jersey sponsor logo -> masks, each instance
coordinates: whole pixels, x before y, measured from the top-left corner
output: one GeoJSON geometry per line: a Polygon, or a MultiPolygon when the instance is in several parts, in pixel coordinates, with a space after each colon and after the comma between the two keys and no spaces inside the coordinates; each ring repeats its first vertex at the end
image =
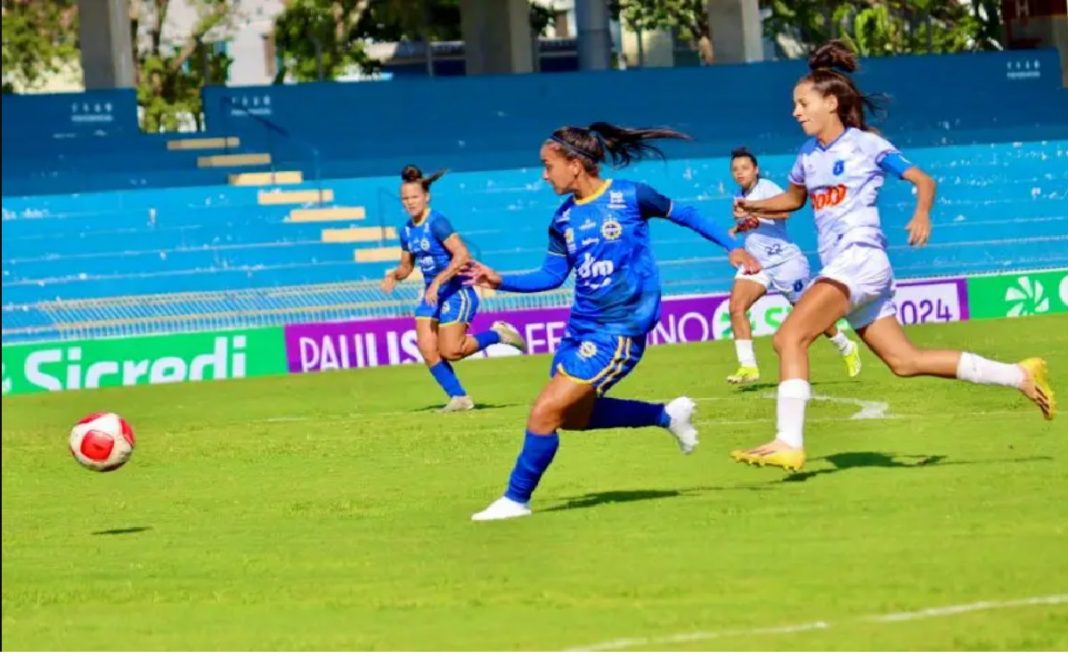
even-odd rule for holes
{"type": "Polygon", "coordinates": [[[609,200],[608,207],[614,209],[621,209],[626,208],[626,204],[624,200],[624,193],[617,191],[609,191],[609,200]]]}
{"type": "Polygon", "coordinates": [[[597,237],[590,237],[583,239],[582,244],[581,242],[582,247],[586,247],[598,244],[601,240],[597,237]]]}
{"type": "Polygon", "coordinates": [[[434,268],[435,266],[435,261],[433,257],[429,255],[423,255],[419,260],[420,268],[424,273],[434,268]]]}
{"type": "Polygon", "coordinates": [[[591,220],[585,220],[579,227],[579,231],[587,231],[596,228],[597,225],[595,221],[591,220]]]}
{"type": "Polygon", "coordinates": [[[567,208],[561,212],[558,218],[559,222],[570,222],[570,215],[571,209],[567,208]]]}
{"type": "Polygon", "coordinates": [[[570,228],[565,229],[563,234],[565,242],[567,246],[568,251],[572,253],[576,251],[575,236],[574,230],[570,228]]]}
{"type": "Polygon", "coordinates": [[[838,176],[843,174],[845,169],[845,164],[844,160],[837,160],[834,164],[832,170],[834,175],[838,176]]]}
{"type": "Polygon", "coordinates": [[[846,185],[842,184],[838,184],[818,190],[812,193],[812,203],[814,211],[819,211],[824,208],[836,206],[844,201],[846,197],[847,191],[846,185]]]}
{"type": "Polygon", "coordinates": [[[614,263],[610,260],[595,260],[590,252],[586,252],[576,270],[577,276],[584,281],[581,285],[594,290],[605,287],[611,284],[614,271],[614,263]]]}
{"type": "Polygon", "coordinates": [[[590,341],[583,341],[579,347],[578,353],[581,358],[586,359],[592,358],[596,355],[598,350],[596,344],[590,341]]]}
{"type": "Polygon", "coordinates": [[[608,218],[603,223],[601,227],[601,235],[608,241],[618,241],[622,234],[622,226],[618,221],[613,218],[608,218]]]}

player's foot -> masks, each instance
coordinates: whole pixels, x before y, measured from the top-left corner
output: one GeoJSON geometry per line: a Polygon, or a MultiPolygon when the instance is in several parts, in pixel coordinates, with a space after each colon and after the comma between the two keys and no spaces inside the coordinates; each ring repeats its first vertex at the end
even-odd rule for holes
{"type": "Polygon", "coordinates": [[[768,465],[781,467],[790,471],[799,471],[803,466],[806,459],[803,448],[794,448],[777,439],[768,444],[747,450],[733,450],[730,455],[735,461],[760,466],[768,465]]]}
{"type": "Polygon", "coordinates": [[[698,445],[698,433],[692,421],[696,406],[695,402],[687,397],[679,397],[668,403],[665,407],[665,411],[671,419],[667,429],[675,436],[680,450],[683,454],[690,454],[698,445]]]}
{"type": "Polygon", "coordinates": [[[517,330],[511,325],[503,321],[496,321],[491,325],[491,330],[497,332],[500,336],[500,342],[512,347],[524,353],[526,349],[526,342],[517,330]]]}
{"type": "Polygon", "coordinates": [[[493,502],[483,511],[473,514],[471,518],[474,521],[481,521],[502,520],[523,517],[531,515],[532,511],[528,503],[523,503],[517,502],[506,497],[501,497],[493,502]]]}
{"type": "Polygon", "coordinates": [[[727,382],[731,384],[746,384],[755,382],[759,380],[760,376],[758,368],[749,366],[740,366],[735,373],[727,377],[727,382]]]}
{"type": "Polygon", "coordinates": [[[1056,413],[1056,405],[1055,394],[1049,381],[1047,365],[1044,359],[1035,357],[1023,360],[1018,364],[1023,370],[1025,374],[1025,380],[1020,389],[1023,394],[1038,406],[1047,420],[1052,420],[1056,413]]]}
{"type": "Polygon", "coordinates": [[[850,378],[856,377],[860,374],[862,367],[862,363],[860,355],[859,346],[856,342],[850,341],[850,347],[848,351],[841,356],[847,368],[847,373],[850,378]]]}
{"type": "Polygon", "coordinates": [[[469,396],[456,396],[451,398],[447,404],[438,411],[441,413],[447,413],[473,410],[475,408],[475,404],[469,396]]]}

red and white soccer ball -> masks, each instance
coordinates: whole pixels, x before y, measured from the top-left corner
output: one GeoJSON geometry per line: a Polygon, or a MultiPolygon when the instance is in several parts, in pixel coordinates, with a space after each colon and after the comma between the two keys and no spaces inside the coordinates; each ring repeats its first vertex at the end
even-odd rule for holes
{"type": "Polygon", "coordinates": [[[125,464],[133,453],[134,443],[134,434],[129,424],[116,413],[100,412],[91,414],[83,418],[73,427],[70,437],[70,448],[73,456],[80,464],[89,469],[101,472],[113,471],[125,464]]]}

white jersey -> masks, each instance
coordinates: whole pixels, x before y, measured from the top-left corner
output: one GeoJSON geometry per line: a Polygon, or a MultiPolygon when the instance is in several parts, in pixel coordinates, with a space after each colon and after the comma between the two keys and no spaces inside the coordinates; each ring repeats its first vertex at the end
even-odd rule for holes
{"type": "Polygon", "coordinates": [[[885,249],[886,243],[876,205],[878,194],[884,181],[884,160],[892,154],[899,163],[903,160],[899,152],[889,141],[874,133],[848,127],[842,135],[828,146],[822,146],[815,137],[804,144],[789,175],[790,183],[806,187],[811,200],[819,241],[820,260],[825,266],[831,263],[838,254],[849,246],[864,245],[885,249]]]}
{"type": "MultiPolygon", "coordinates": [[[[745,249],[756,258],[764,268],[774,267],[802,254],[800,248],[790,240],[786,227],[786,220],[773,220],[758,217],[760,223],[758,227],[746,233],[745,242],[745,249]]],[[[739,190],[738,196],[750,200],[759,200],[773,197],[783,192],[779,186],[768,179],[760,178],[748,193],[739,190]]]]}

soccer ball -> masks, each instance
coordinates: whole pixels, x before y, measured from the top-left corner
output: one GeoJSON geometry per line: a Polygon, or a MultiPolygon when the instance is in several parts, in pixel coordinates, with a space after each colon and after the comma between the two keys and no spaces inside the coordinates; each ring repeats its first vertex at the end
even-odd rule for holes
{"type": "Polygon", "coordinates": [[[72,429],[70,436],[70,450],[76,461],[88,469],[101,472],[113,471],[125,464],[133,453],[134,443],[134,434],[129,424],[116,413],[100,412],[88,415],[79,421],[72,429]]]}

